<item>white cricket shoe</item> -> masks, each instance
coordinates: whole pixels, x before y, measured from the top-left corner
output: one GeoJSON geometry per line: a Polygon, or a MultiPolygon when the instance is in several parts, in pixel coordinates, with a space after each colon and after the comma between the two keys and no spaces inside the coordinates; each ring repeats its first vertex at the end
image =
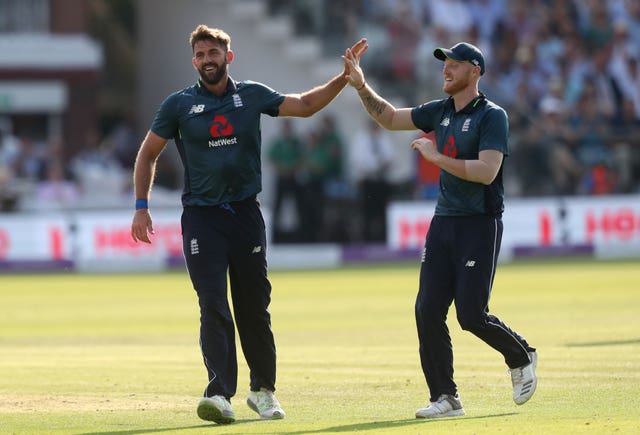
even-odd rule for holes
{"type": "Polygon", "coordinates": [[[197,410],[197,414],[201,419],[214,422],[220,424],[229,424],[235,422],[235,416],[230,403],[224,396],[217,395],[210,397],[204,397],[199,403],[197,410]]]}
{"type": "Polygon", "coordinates": [[[537,352],[529,352],[530,363],[518,368],[509,370],[512,379],[513,391],[513,400],[518,405],[524,404],[526,402],[532,397],[536,389],[537,385],[536,366],[537,368],[537,352]]]}
{"type": "Polygon", "coordinates": [[[247,401],[247,405],[254,411],[260,415],[261,419],[282,419],[285,417],[285,413],[281,407],[273,392],[263,388],[259,391],[250,391],[247,401]]]}
{"type": "Polygon", "coordinates": [[[431,402],[426,408],[422,408],[416,411],[416,418],[437,418],[459,416],[465,415],[465,412],[462,406],[462,404],[458,396],[454,396],[446,394],[442,394],[437,400],[436,402],[431,402]]]}

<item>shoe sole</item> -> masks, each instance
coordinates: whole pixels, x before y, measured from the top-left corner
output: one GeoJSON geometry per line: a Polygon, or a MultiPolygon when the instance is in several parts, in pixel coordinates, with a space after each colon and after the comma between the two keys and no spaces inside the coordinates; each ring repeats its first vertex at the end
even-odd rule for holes
{"type": "Polygon", "coordinates": [[[229,424],[235,422],[235,417],[231,416],[225,415],[216,407],[207,403],[202,403],[198,405],[197,411],[197,415],[203,420],[210,421],[220,424],[229,424]]]}
{"type": "Polygon", "coordinates": [[[419,419],[427,419],[438,418],[451,417],[462,416],[466,415],[464,409],[459,409],[457,410],[452,410],[445,413],[440,413],[428,416],[424,416],[417,414],[416,413],[416,418],[419,419]]]}
{"type": "Polygon", "coordinates": [[[270,417],[261,415],[256,405],[249,399],[248,398],[246,402],[250,409],[251,409],[259,415],[261,419],[266,420],[284,419],[284,415],[277,411],[270,417]]]}

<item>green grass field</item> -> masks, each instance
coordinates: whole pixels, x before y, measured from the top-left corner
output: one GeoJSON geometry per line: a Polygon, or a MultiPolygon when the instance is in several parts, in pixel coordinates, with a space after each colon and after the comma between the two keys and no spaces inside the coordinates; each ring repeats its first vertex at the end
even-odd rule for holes
{"type": "Polygon", "coordinates": [[[262,421],[244,404],[249,383],[246,365],[240,354],[239,392],[233,402],[238,422],[224,427],[199,420],[194,411],[207,379],[198,346],[198,315],[196,298],[185,272],[147,275],[0,275],[0,434],[170,434],[320,434],[337,433],[408,434],[431,433],[481,434],[510,433],[640,433],[640,264],[636,262],[569,262],[502,265],[497,272],[490,309],[529,340],[539,350],[538,389],[531,401],[521,407],[512,403],[510,378],[500,355],[457,325],[453,308],[449,317],[454,346],[456,378],[467,415],[458,419],[416,420],[413,413],[427,402],[426,385],[420,369],[413,312],[418,276],[418,264],[325,271],[271,272],[273,287],[272,318],[278,351],[278,396],[288,416],[284,421],[262,421]]]}

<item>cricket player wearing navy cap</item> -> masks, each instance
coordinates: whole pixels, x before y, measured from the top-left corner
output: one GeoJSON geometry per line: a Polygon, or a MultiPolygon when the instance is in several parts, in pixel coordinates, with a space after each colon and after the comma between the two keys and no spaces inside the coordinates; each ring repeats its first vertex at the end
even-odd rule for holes
{"type": "Polygon", "coordinates": [[[351,65],[351,73],[346,77],[351,85],[356,88],[366,110],[382,127],[392,130],[408,130],[419,129],[425,132],[435,131],[436,144],[423,136],[410,144],[426,159],[440,168],[440,188],[435,212],[426,237],[420,272],[419,288],[415,308],[421,364],[429,390],[429,405],[416,411],[416,418],[434,418],[465,415],[453,377],[453,349],[446,321],[450,304],[455,303],[458,321],[463,329],[469,331],[502,354],[511,374],[514,402],[520,405],[530,399],[537,386],[536,372],[537,352],[526,340],[489,312],[488,305],[500,247],[503,228],[502,220],[504,191],[502,178],[504,159],[508,154],[508,118],[506,112],[478,91],[478,83],[485,70],[485,60],[480,50],[472,44],[462,42],[450,48],[436,48],[433,55],[443,62],[443,91],[450,97],[428,102],[412,108],[396,108],[381,97],[366,83],[357,52],[346,50],[345,60],[351,65]]]}
{"type": "MultiPolygon", "coordinates": [[[[196,410],[200,418],[222,424],[236,421],[230,401],[237,391],[237,361],[235,341],[234,318],[245,358],[250,370],[250,389],[247,405],[264,419],[281,419],[286,415],[274,395],[276,378],[276,352],[270,317],[271,285],[267,276],[265,226],[256,196],[261,190],[261,115],[307,117],[322,109],[346,87],[350,64],[345,62],[343,72],[326,83],[301,94],[282,94],[258,82],[236,81],[229,76],[228,67],[234,58],[230,36],[222,30],[200,25],[189,35],[193,55],[192,64],[200,76],[196,84],[169,95],[158,109],[150,129],[140,146],[134,168],[136,208],[131,227],[132,240],[150,243],[153,229],[148,203],[155,173],[156,161],[170,139],[174,140],[184,167],[183,212],[181,220],[184,258],[200,307],[200,343],[209,382],[196,410]],[[227,297],[227,273],[229,280],[234,312],[232,317],[227,297]]],[[[368,47],[362,39],[349,50],[361,56],[368,47]]]]}

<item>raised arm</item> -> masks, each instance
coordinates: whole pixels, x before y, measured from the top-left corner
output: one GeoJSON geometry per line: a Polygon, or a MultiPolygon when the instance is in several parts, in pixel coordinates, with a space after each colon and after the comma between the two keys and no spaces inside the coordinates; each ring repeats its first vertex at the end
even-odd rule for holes
{"type": "MultiPolygon", "coordinates": [[[[330,103],[344,88],[348,84],[346,76],[349,72],[349,67],[345,61],[345,66],[341,74],[337,75],[326,83],[301,94],[287,94],[279,109],[279,116],[308,117],[316,113],[330,103]]],[[[361,39],[349,49],[361,56],[367,49],[366,39],[361,39]]]]}
{"type": "Polygon", "coordinates": [[[342,57],[345,63],[346,79],[350,85],[356,89],[365,109],[372,118],[382,127],[389,130],[413,130],[417,128],[413,122],[411,115],[411,108],[397,108],[379,95],[372,89],[366,81],[362,70],[359,64],[361,54],[351,48],[346,50],[345,55],[342,57]]]}

